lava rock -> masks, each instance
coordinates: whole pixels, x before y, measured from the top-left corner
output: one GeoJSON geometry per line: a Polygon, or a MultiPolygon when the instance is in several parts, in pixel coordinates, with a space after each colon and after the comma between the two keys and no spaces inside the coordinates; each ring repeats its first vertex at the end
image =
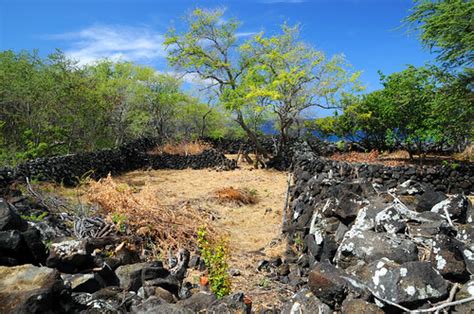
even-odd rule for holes
{"type": "Polygon", "coordinates": [[[294,295],[283,305],[282,309],[282,313],[313,313],[328,314],[332,314],[333,312],[329,306],[325,304],[320,300],[307,288],[303,288],[294,295]]]}
{"type": "Polygon", "coordinates": [[[385,258],[370,264],[369,269],[370,277],[366,278],[366,283],[378,297],[400,304],[409,305],[416,305],[426,301],[436,301],[445,298],[448,294],[449,282],[444,279],[431,265],[431,263],[417,261],[398,264],[385,258]]]}
{"type": "Polygon", "coordinates": [[[23,238],[25,243],[29,250],[29,252],[32,258],[32,262],[35,264],[45,264],[47,256],[47,250],[41,238],[41,234],[39,230],[35,228],[29,228],[28,230],[22,233],[23,238]]]}
{"type": "Polygon", "coordinates": [[[196,313],[202,310],[207,309],[217,300],[216,296],[212,293],[203,291],[200,291],[200,292],[193,294],[190,298],[183,300],[177,302],[176,305],[189,309],[196,313]]]}
{"type": "Polygon", "coordinates": [[[369,263],[385,257],[399,263],[418,260],[418,251],[417,247],[412,241],[394,236],[389,237],[384,234],[377,233],[372,231],[354,231],[351,236],[345,238],[339,247],[335,259],[337,265],[343,268],[346,268],[352,265],[356,265],[359,260],[362,260],[369,263]]]}
{"type": "Polygon", "coordinates": [[[385,231],[394,234],[403,231],[406,227],[406,223],[402,219],[401,215],[395,206],[390,206],[377,214],[375,218],[375,230],[379,232],[385,231]]]}
{"type": "Polygon", "coordinates": [[[65,281],[69,283],[73,292],[80,292],[93,293],[105,287],[106,285],[105,281],[97,274],[76,274],[65,277],[65,281]]]}
{"type": "Polygon", "coordinates": [[[308,276],[308,287],[314,295],[317,295],[320,300],[334,308],[336,304],[342,303],[347,293],[347,282],[342,278],[343,274],[342,271],[331,264],[326,262],[315,264],[315,266],[310,272],[308,276]]]}
{"type": "Polygon", "coordinates": [[[418,196],[417,197],[417,203],[415,209],[417,212],[429,211],[437,204],[442,201],[446,199],[446,195],[445,194],[441,192],[437,192],[431,189],[427,189],[424,193],[418,196]]]}
{"type": "Polygon", "coordinates": [[[432,250],[430,256],[430,260],[434,268],[438,270],[442,276],[448,279],[460,281],[467,278],[467,273],[466,266],[463,255],[464,245],[460,241],[442,234],[437,236],[432,242],[432,250]]]}
{"type": "Polygon", "coordinates": [[[76,240],[69,240],[58,243],[53,243],[50,249],[50,253],[46,261],[46,265],[49,267],[56,268],[60,271],[66,273],[76,273],[82,270],[90,269],[95,266],[93,257],[90,254],[86,249],[86,241],[76,240]]]}
{"type": "Polygon", "coordinates": [[[214,302],[207,310],[208,313],[251,313],[251,303],[247,302],[244,294],[240,292],[234,294],[226,296],[219,300],[214,301],[214,302]]]}
{"type": "Polygon", "coordinates": [[[68,296],[58,271],[47,267],[39,267],[31,265],[23,265],[12,267],[0,267],[0,313],[49,313],[54,309],[59,312],[67,312],[65,305],[68,300],[68,296]]]}
{"type": "Polygon", "coordinates": [[[440,214],[444,216],[446,210],[451,218],[452,219],[457,219],[461,223],[466,223],[468,213],[470,210],[471,205],[469,199],[463,195],[459,194],[451,197],[443,201],[438,203],[432,207],[431,211],[440,214]]]}
{"type": "Polygon", "coordinates": [[[11,206],[2,198],[0,198],[0,231],[9,230],[26,230],[27,224],[16,212],[12,210],[11,206]]]}
{"type": "Polygon", "coordinates": [[[152,296],[139,305],[131,307],[131,313],[142,314],[152,313],[161,314],[191,314],[196,313],[188,308],[185,308],[175,304],[169,304],[161,298],[156,296],[152,296]]]}
{"type": "Polygon", "coordinates": [[[121,288],[127,291],[136,291],[143,285],[142,276],[142,272],[144,269],[148,269],[145,274],[144,278],[152,279],[153,276],[149,276],[152,274],[156,274],[159,272],[155,272],[155,269],[153,263],[147,263],[140,263],[124,265],[117,268],[115,272],[119,280],[121,288]]]}

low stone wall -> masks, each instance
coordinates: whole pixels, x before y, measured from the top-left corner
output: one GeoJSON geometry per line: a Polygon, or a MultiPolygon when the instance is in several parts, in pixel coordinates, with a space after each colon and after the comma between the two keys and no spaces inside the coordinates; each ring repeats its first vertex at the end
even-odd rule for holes
{"type": "Polygon", "coordinates": [[[454,167],[449,165],[425,166],[386,166],[377,164],[351,163],[336,161],[320,157],[310,153],[302,155],[298,155],[295,162],[294,171],[296,180],[308,178],[315,176],[322,179],[329,179],[342,181],[358,179],[379,184],[385,187],[390,188],[394,187],[399,183],[409,180],[417,181],[425,184],[437,191],[441,191],[447,193],[458,193],[463,192],[467,194],[474,191],[474,164],[459,164],[454,167]]]}
{"type": "Polygon", "coordinates": [[[23,180],[27,177],[42,181],[48,181],[62,183],[66,185],[75,185],[85,176],[89,176],[95,179],[105,177],[108,173],[117,174],[144,168],[163,169],[173,169],[219,167],[225,169],[234,169],[236,164],[226,158],[222,153],[212,149],[197,155],[182,156],[176,155],[165,155],[152,156],[147,153],[159,143],[158,139],[144,138],[115,149],[107,149],[98,151],[45,158],[38,158],[19,165],[15,168],[0,169],[0,185],[5,186],[16,180],[23,180]]]}

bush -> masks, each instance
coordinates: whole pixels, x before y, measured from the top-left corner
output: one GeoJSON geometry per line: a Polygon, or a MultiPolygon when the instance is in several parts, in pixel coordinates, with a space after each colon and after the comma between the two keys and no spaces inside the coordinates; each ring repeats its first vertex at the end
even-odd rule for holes
{"type": "Polygon", "coordinates": [[[231,289],[231,284],[228,272],[228,265],[227,261],[229,252],[228,244],[226,239],[222,237],[214,238],[209,237],[208,231],[206,227],[201,227],[198,232],[198,245],[200,253],[208,269],[208,277],[211,290],[219,299],[230,293],[231,289]]]}

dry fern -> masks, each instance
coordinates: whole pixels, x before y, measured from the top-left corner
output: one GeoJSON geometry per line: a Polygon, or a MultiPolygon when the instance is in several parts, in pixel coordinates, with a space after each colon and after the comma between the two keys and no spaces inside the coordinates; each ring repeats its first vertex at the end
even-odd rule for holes
{"type": "Polygon", "coordinates": [[[250,204],[255,204],[258,200],[255,192],[251,190],[243,189],[238,189],[231,187],[225,187],[215,191],[215,198],[218,202],[225,203],[234,203],[239,205],[250,204]]]}
{"type": "Polygon", "coordinates": [[[185,247],[193,250],[199,226],[207,224],[207,219],[202,217],[201,213],[191,207],[181,208],[166,206],[160,206],[156,200],[159,199],[154,191],[147,184],[142,190],[137,191],[123,184],[117,184],[109,174],[109,176],[96,182],[92,180],[89,184],[89,189],[87,195],[89,201],[98,203],[106,216],[111,220],[117,216],[124,217],[124,222],[126,226],[126,232],[134,235],[145,236],[153,241],[164,252],[171,248],[185,247]]]}

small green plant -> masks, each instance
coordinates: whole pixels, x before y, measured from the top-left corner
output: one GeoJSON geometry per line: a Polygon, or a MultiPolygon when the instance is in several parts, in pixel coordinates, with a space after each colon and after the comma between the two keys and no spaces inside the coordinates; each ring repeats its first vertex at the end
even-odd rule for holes
{"type": "Polygon", "coordinates": [[[342,151],[346,150],[345,149],[345,142],[343,141],[338,141],[337,143],[336,141],[336,146],[337,150],[342,151]]]}
{"type": "Polygon", "coordinates": [[[296,246],[298,250],[302,250],[302,249],[304,245],[302,237],[298,234],[297,234],[294,239],[294,243],[296,246]]]}
{"type": "Polygon", "coordinates": [[[452,162],[450,166],[452,170],[455,170],[459,168],[460,166],[460,164],[458,163],[452,162]]]}
{"type": "Polygon", "coordinates": [[[264,278],[260,280],[259,285],[260,286],[263,288],[268,288],[270,284],[270,280],[268,278],[264,278]]]}
{"type": "Polygon", "coordinates": [[[125,214],[121,214],[116,212],[112,216],[112,220],[115,225],[120,232],[125,232],[126,230],[126,223],[127,217],[125,214]]]}
{"type": "Polygon", "coordinates": [[[198,231],[198,238],[197,240],[200,253],[208,269],[208,277],[211,290],[219,299],[230,293],[231,285],[230,278],[228,272],[228,265],[227,261],[228,257],[228,244],[224,238],[213,239],[209,237],[207,229],[204,227],[200,227],[198,231]]]}
{"type": "Polygon", "coordinates": [[[22,217],[25,221],[26,220],[34,222],[38,222],[43,221],[43,220],[49,213],[45,211],[39,214],[23,215],[21,215],[21,219],[22,217]]]}

